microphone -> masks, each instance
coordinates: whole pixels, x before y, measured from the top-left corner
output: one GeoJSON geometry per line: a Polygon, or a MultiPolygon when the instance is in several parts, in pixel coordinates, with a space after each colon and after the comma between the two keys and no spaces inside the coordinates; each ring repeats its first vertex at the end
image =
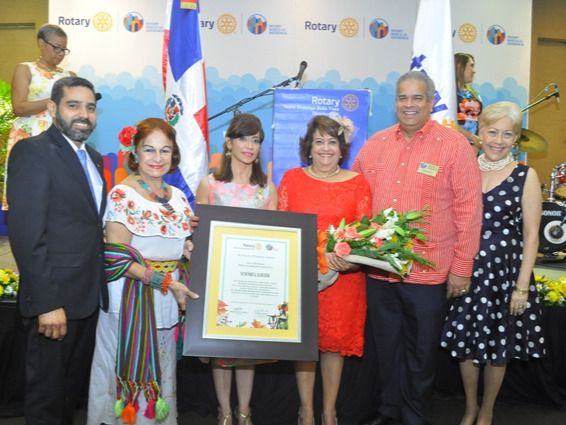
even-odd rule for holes
{"type": "Polygon", "coordinates": [[[303,61],[300,63],[300,67],[297,75],[295,78],[295,89],[299,85],[302,79],[304,72],[308,65],[309,64],[305,61],[303,61]]]}

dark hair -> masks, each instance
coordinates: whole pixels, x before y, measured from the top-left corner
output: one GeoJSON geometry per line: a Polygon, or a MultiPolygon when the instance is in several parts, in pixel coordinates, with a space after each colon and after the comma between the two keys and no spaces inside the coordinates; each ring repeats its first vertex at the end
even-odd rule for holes
{"type": "Polygon", "coordinates": [[[341,156],[339,160],[339,165],[341,165],[348,157],[350,146],[346,143],[343,129],[340,123],[333,119],[325,115],[317,115],[310,120],[307,126],[306,134],[300,140],[300,154],[301,160],[304,165],[311,164],[311,159],[310,158],[312,149],[314,133],[317,129],[322,135],[327,135],[333,137],[338,140],[341,156]]]}
{"type": "Polygon", "coordinates": [[[85,87],[89,89],[93,92],[96,100],[97,96],[93,84],[89,81],[83,78],[74,76],[68,76],[60,79],[55,82],[52,88],[51,95],[50,99],[57,105],[58,105],[63,96],[63,87],[85,87]]]}
{"type": "Polygon", "coordinates": [[[428,101],[434,100],[435,89],[435,85],[432,79],[428,75],[423,72],[419,71],[409,71],[402,75],[398,80],[396,86],[396,97],[399,93],[399,88],[402,82],[409,80],[415,80],[420,81],[424,83],[426,88],[425,94],[428,101]]]}
{"type": "Polygon", "coordinates": [[[67,38],[67,35],[63,29],[57,25],[49,24],[44,24],[39,29],[37,34],[37,38],[48,42],[48,38],[52,35],[59,37],[67,38]]]}
{"type": "MultiPolygon", "coordinates": [[[[260,143],[262,143],[265,135],[260,120],[254,115],[246,113],[242,113],[233,117],[225,134],[226,138],[231,139],[237,139],[248,136],[251,136],[259,133],[260,143]]],[[[231,182],[233,178],[233,174],[231,166],[231,159],[227,154],[229,150],[225,139],[223,146],[222,158],[220,168],[214,172],[214,178],[219,181],[231,182]]],[[[252,172],[250,178],[250,183],[259,185],[263,187],[267,184],[267,178],[262,168],[260,155],[258,152],[257,162],[252,163],[252,172]]]]}
{"type": "Polygon", "coordinates": [[[174,172],[180,162],[180,151],[176,141],[176,132],[174,128],[164,120],[160,118],[146,118],[138,123],[136,126],[137,131],[133,139],[133,153],[128,156],[128,167],[134,172],[138,170],[139,165],[136,161],[135,154],[140,143],[151,134],[156,131],[160,131],[172,142],[173,148],[171,167],[167,173],[170,174],[174,172]]]}
{"type": "Polygon", "coordinates": [[[473,55],[466,53],[456,53],[454,56],[455,69],[456,87],[458,90],[463,88],[468,85],[464,82],[464,74],[467,64],[471,61],[475,62],[473,55]]]}

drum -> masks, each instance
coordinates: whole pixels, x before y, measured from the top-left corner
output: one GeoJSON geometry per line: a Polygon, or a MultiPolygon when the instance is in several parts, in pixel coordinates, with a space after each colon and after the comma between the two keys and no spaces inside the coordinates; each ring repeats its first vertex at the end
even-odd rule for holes
{"type": "Polygon", "coordinates": [[[566,200],[566,163],[563,163],[556,166],[552,171],[551,178],[554,178],[555,187],[554,190],[554,196],[557,198],[566,200]]]}
{"type": "Polygon", "coordinates": [[[539,252],[546,254],[551,254],[566,249],[566,206],[560,203],[547,201],[542,204],[542,214],[539,235],[539,252]]]}

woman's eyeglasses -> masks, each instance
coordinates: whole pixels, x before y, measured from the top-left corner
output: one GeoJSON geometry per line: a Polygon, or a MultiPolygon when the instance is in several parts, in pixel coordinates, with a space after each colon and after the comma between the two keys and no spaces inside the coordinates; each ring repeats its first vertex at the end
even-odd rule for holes
{"type": "Polygon", "coordinates": [[[44,39],[42,39],[45,43],[52,47],[56,54],[62,54],[66,56],[66,55],[70,54],[70,50],[66,48],[63,48],[59,46],[55,45],[44,39]]]}

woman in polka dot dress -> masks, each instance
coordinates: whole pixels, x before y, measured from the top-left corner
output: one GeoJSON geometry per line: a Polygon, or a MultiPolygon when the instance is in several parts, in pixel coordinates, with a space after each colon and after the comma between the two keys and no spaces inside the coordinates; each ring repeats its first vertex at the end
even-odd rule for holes
{"type": "Polygon", "coordinates": [[[540,183],[535,170],[517,163],[510,153],[521,132],[522,116],[519,106],[510,102],[500,102],[486,107],[480,116],[480,135],[483,153],[478,159],[481,172],[484,210],[480,249],[475,261],[470,292],[464,291],[461,297],[453,299],[444,327],[441,344],[451,355],[460,359],[460,370],[466,395],[466,411],[459,425],[487,425],[492,423],[493,407],[505,373],[507,363],[514,358],[526,360],[530,357],[541,357],[544,353],[541,325],[541,307],[537,295],[532,272],[538,247],[538,234],[541,215],[541,196],[540,183]],[[477,393],[479,375],[482,365],[484,374],[483,400],[479,408],[477,393]]]}

